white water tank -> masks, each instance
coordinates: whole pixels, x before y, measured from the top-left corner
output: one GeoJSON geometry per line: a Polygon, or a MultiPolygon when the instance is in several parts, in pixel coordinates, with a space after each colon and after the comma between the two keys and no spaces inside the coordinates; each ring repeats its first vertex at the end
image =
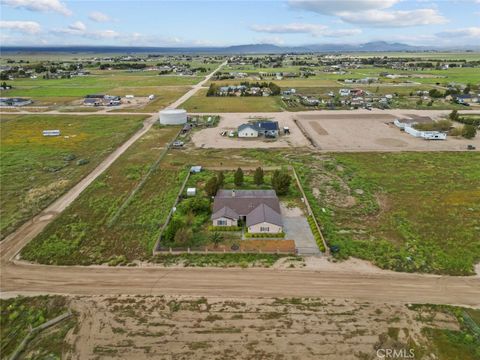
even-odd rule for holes
{"type": "Polygon", "coordinates": [[[172,125],[185,124],[187,121],[187,111],[183,109],[164,109],[166,110],[161,110],[159,113],[160,124],[165,125],[172,125]]]}

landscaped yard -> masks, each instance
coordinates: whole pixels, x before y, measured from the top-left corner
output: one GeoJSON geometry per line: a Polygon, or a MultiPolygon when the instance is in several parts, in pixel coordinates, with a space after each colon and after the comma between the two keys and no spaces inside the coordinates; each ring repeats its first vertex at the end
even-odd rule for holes
{"type": "Polygon", "coordinates": [[[112,264],[125,263],[135,259],[145,259],[149,257],[162,225],[172,205],[186,174],[185,168],[164,168],[161,164],[146,175],[165,150],[166,143],[171,141],[178,131],[178,127],[157,127],[153,128],[130,148],[101,176],[86,189],[76,201],[55,220],[38,236],[23,249],[22,254],[23,259],[50,264],[99,264],[108,262],[112,264]],[[146,180],[141,188],[137,187],[145,176],[146,180]],[[132,197],[133,189],[137,189],[132,197]]]}
{"type": "Polygon", "coordinates": [[[39,212],[93,169],[110,153],[142,126],[145,116],[127,116],[87,115],[83,116],[65,115],[37,115],[3,115],[0,123],[2,151],[0,155],[1,163],[1,227],[2,239],[23,222],[39,212]],[[42,130],[60,129],[61,137],[43,137],[42,130]]]}

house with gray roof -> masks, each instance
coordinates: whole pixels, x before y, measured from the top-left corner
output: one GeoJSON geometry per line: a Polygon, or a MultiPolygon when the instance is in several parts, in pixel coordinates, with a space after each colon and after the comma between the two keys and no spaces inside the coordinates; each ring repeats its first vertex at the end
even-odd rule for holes
{"type": "Polygon", "coordinates": [[[238,226],[238,220],[244,221],[249,233],[279,233],[283,232],[283,223],[281,214],[279,201],[274,190],[219,190],[214,200],[213,209],[211,217],[213,226],[238,226]]]}

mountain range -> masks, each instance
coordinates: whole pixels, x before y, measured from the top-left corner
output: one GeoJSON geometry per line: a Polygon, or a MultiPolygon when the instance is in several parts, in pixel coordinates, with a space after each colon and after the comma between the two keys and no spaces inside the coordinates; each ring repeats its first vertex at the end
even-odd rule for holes
{"type": "Polygon", "coordinates": [[[402,43],[391,43],[384,41],[376,41],[356,45],[348,44],[315,44],[296,46],[282,46],[270,44],[251,44],[220,47],[143,47],[121,46],[40,46],[0,46],[1,53],[16,52],[50,52],[109,53],[191,53],[214,54],[271,54],[294,53],[320,53],[343,52],[405,52],[428,51],[461,50],[480,51],[480,46],[477,45],[468,47],[452,48],[441,48],[422,46],[415,46],[402,43]]]}

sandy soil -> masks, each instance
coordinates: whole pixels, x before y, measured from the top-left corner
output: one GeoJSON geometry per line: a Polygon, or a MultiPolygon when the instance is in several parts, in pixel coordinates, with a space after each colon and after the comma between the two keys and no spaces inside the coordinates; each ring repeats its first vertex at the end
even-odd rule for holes
{"type": "Polygon", "coordinates": [[[480,133],[476,138],[471,140],[449,137],[444,141],[428,141],[416,138],[401,131],[392,124],[394,118],[412,115],[429,116],[435,119],[448,114],[448,111],[430,110],[383,110],[325,111],[314,111],[293,113],[289,112],[269,113],[226,113],[220,114],[221,118],[219,126],[215,128],[205,129],[194,133],[192,140],[195,146],[205,148],[262,148],[305,147],[311,145],[294,122],[296,118],[318,145],[318,149],[322,151],[453,151],[465,151],[468,144],[472,144],[480,149],[480,133]],[[244,139],[224,137],[220,135],[222,131],[234,130],[243,123],[254,117],[261,117],[268,118],[278,121],[280,128],[287,125],[291,131],[291,135],[283,136],[274,141],[261,138],[249,139],[244,139]]]}
{"type": "MultiPolygon", "coordinates": [[[[267,117],[278,121],[281,130],[285,126],[289,127],[291,135],[281,135],[277,140],[267,139],[262,137],[256,138],[231,138],[227,136],[223,136],[219,135],[224,131],[236,130],[240,125],[254,119],[254,116],[248,114],[221,114],[221,119],[218,127],[204,129],[194,133],[192,139],[195,146],[205,148],[257,148],[304,147],[310,144],[302,134],[293,121],[293,117],[291,114],[277,113],[273,116],[267,117]]],[[[265,117],[260,115],[256,114],[260,117],[265,117]]]]}
{"type": "MultiPolygon", "coordinates": [[[[188,297],[123,296],[115,297],[73,298],[71,305],[78,314],[79,324],[77,330],[69,333],[66,339],[70,352],[64,357],[74,359],[152,359],[325,359],[358,359],[361,354],[366,359],[376,359],[376,347],[408,349],[407,342],[412,341],[423,346],[427,341],[420,331],[426,324],[419,319],[417,312],[402,305],[384,304],[372,304],[363,302],[320,298],[300,299],[273,299],[213,297],[206,298],[188,297]],[[392,328],[398,329],[398,336],[392,338],[392,328]]],[[[436,313],[428,326],[458,330],[457,320],[449,315],[436,313]]]]}

